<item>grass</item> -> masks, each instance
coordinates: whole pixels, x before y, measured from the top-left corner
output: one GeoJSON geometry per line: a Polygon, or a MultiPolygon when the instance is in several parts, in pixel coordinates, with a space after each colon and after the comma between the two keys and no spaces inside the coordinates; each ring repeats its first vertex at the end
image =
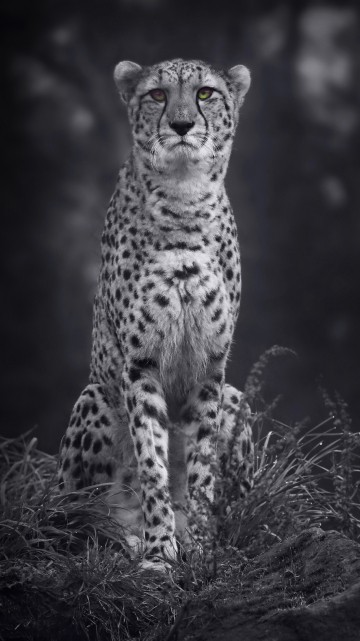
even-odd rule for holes
{"type": "Polygon", "coordinates": [[[90,490],[79,493],[76,503],[71,495],[59,495],[56,484],[57,458],[37,450],[35,437],[29,434],[17,439],[0,439],[0,500],[2,513],[0,523],[0,639],[44,640],[50,638],[54,641],[78,639],[100,640],[130,639],[175,641],[178,627],[187,615],[189,604],[199,604],[199,617],[205,602],[239,587],[229,585],[229,575],[234,567],[244,572],[251,567],[251,560],[276,543],[311,526],[335,529],[354,540],[360,541],[359,459],[360,453],[360,434],[353,432],[345,403],[337,395],[333,399],[322,389],[327,415],[320,424],[312,426],[307,422],[289,427],[272,417],[273,407],[264,409],[262,398],[264,370],[270,357],[287,354],[282,348],[272,348],[257,363],[250,374],[246,388],[247,399],[259,409],[254,417],[255,457],[254,487],[245,501],[239,497],[231,483],[222,487],[212,513],[204,541],[205,555],[194,554],[174,564],[171,575],[141,570],[137,562],[130,559],[126,545],[100,497],[90,490]]]}

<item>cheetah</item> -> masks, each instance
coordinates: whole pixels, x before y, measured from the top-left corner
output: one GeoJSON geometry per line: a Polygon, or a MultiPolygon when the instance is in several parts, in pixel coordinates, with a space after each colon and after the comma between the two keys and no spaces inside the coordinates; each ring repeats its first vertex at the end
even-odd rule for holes
{"type": "Polygon", "coordinates": [[[117,185],[108,209],[102,239],[102,264],[94,303],[92,347],[89,383],[76,402],[61,446],[59,484],[67,493],[107,483],[107,501],[129,541],[141,542],[144,562],[160,566],[178,555],[178,542],[188,533],[185,505],[202,515],[202,502],[214,501],[216,459],[224,455],[235,428],[238,432],[239,483],[245,495],[252,483],[253,449],[248,407],[242,412],[243,395],[225,382],[225,369],[239,308],[241,284],[239,247],[236,227],[224,183],[239,112],[251,81],[248,69],[240,64],[226,71],[217,70],[202,61],[177,59],[145,67],[126,60],[115,66],[115,82],[127,109],[133,137],[132,153],[119,173],[117,185]]]}

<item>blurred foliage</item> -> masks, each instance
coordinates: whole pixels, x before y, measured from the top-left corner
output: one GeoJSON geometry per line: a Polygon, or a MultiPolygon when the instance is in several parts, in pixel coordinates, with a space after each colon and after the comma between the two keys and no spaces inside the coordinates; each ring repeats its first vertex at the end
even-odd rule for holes
{"type": "Polygon", "coordinates": [[[5,277],[0,333],[4,340],[2,430],[11,436],[38,423],[41,447],[55,451],[74,400],[87,379],[91,335],[91,310],[99,259],[99,242],[103,218],[119,167],[129,152],[130,140],[125,111],[120,104],[112,80],[112,68],[121,59],[133,59],[145,65],[170,57],[197,57],[225,67],[241,62],[250,67],[254,83],[243,109],[228,178],[228,187],[237,218],[242,252],[244,290],[241,314],[228,379],[241,388],[249,366],[266,347],[277,342],[295,349],[301,358],[271,372],[269,396],[285,390],[287,398],[281,409],[284,420],[301,418],[306,412],[317,413],[313,381],[323,372],[327,386],[336,387],[349,403],[353,416],[360,415],[357,381],[358,355],[360,351],[358,277],[360,263],[359,240],[359,14],[356,3],[254,2],[213,2],[183,0],[180,6],[166,0],[46,1],[4,0],[1,9],[3,30],[1,42],[5,70],[1,111],[4,127],[2,146],[3,273],[5,277]]]}

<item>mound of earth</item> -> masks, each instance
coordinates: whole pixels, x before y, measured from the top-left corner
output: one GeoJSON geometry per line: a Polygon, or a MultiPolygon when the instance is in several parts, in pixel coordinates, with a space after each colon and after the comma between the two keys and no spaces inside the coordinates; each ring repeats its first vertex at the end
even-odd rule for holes
{"type": "Polygon", "coordinates": [[[176,641],[299,641],[336,641],[360,641],[360,545],[334,531],[325,532],[317,528],[313,528],[273,546],[270,550],[259,556],[245,567],[241,577],[235,568],[229,579],[229,591],[222,589],[220,593],[195,604],[188,605],[169,640],[176,641]]]}

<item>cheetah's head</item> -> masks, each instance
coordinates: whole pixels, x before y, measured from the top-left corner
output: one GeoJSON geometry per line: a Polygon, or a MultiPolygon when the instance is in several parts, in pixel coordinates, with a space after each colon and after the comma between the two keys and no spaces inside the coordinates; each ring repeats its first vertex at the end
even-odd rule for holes
{"type": "Polygon", "coordinates": [[[219,71],[200,61],[187,61],[177,59],[146,67],[127,61],[120,62],[115,69],[115,81],[122,97],[128,107],[129,117],[137,152],[149,159],[154,169],[162,172],[173,171],[175,164],[181,163],[189,166],[200,165],[209,172],[220,162],[228,159],[238,119],[238,112],[250,85],[250,74],[247,68],[239,64],[226,71],[219,71]]]}

